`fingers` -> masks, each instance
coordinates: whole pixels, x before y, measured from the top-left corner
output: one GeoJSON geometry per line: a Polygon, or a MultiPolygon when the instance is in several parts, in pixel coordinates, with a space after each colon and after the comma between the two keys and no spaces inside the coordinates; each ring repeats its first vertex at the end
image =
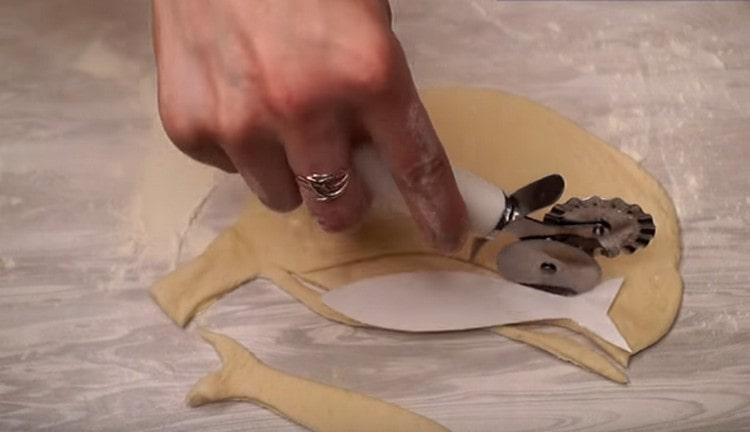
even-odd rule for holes
{"type": "Polygon", "coordinates": [[[202,126],[208,122],[189,112],[176,112],[160,104],[160,112],[166,133],[176,146],[184,153],[196,160],[216,167],[228,172],[239,172],[252,190],[267,207],[277,211],[289,211],[297,207],[301,201],[294,178],[288,165],[283,147],[272,138],[246,125],[244,121],[236,122],[241,126],[224,128],[202,126]]]}
{"type": "Polygon", "coordinates": [[[167,127],[167,123],[164,124],[168,135],[178,149],[196,161],[213,166],[227,172],[233,173],[237,171],[233,163],[222,148],[214,144],[212,139],[205,135],[200,133],[186,134],[181,134],[174,131],[174,128],[167,127]]]}
{"type": "Polygon", "coordinates": [[[282,212],[291,211],[300,205],[301,199],[292,173],[288,164],[285,152],[282,146],[272,140],[261,139],[241,144],[229,144],[225,146],[227,152],[237,170],[251,189],[265,205],[273,210],[282,212]]]}
{"type": "Polygon", "coordinates": [[[466,208],[457,186],[449,161],[436,133],[409,77],[405,77],[407,90],[394,91],[379,100],[366,114],[366,123],[374,142],[387,164],[414,218],[426,236],[438,249],[448,252],[455,250],[462,244],[467,228],[467,217],[466,208]]]}
{"type": "Polygon", "coordinates": [[[360,220],[367,209],[370,201],[369,193],[357,173],[352,169],[350,139],[348,132],[341,121],[333,117],[306,122],[300,127],[287,131],[284,135],[287,157],[293,172],[298,176],[303,177],[315,174],[326,174],[339,175],[339,181],[343,175],[348,174],[348,184],[339,197],[326,201],[319,200],[320,195],[301,178],[298,182],[301,193],[307,206],[322,228],[328,231],[341,231],[354,225],[360,220]]]}

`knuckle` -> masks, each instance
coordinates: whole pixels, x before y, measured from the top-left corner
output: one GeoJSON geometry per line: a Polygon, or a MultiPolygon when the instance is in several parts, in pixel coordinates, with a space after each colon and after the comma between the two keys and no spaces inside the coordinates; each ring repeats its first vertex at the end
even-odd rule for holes
{"type": "Polygon", "coordinates": [[[262,92],[263,105],[272,113],[280,118],[294,121],[306,118],[317,110],[323,104],[328,103],[332,94],[337,94],[342,89],[351,89],[360,94],[373,95],[384,93],[393,85],[398,63],[398,56],[393,39],[386,34],[375,34],[362,37],[359,41],[350,42],[331,58],[323,60],[326,64],[312,65],[308,75],[295,71],[281,70],[272,82],[268,82],[262,92]],[[315,70],[320,66],[325,73],[315,70]]]}
{"type": "Polygon", "coordinates": [[[261,123],[260,117],[256,111],[251,109],[237,110],[239,109],[230,108],[219,112],[212,128],[212,132],[222,144],[230,146],[247,143],[259,128],[261,123]]]}
{"type": "Polygon", "coordinates": [[[306,90],[302,85],[293,86],[279,82],[276,82],[267,89],[265,97],[265,103],[269,110],[281,118],[293,120],[303,117],[313,109],[314,105],[314,99],[311,91],[306,90]]]}
{"type": "Polygon", "coordinates": [[[190,155],[200,152],[204,146],[205,141],[202,137],[204,131],[199,122],[194,119],[191,115],[160,106],[160,114],[165,133],[174,144],[182,151],[190,155]]]}
{"type": "Polygon", "coordinates": [[[353,55],[353,59],[347,63],[346,80],[362,91],[368,94],[379,94],[387,90],[393,81],[394,74],[396,67],[396,55],[393,43],[385,36],[376,36],[371,38],[360,46],[353,55]]]}

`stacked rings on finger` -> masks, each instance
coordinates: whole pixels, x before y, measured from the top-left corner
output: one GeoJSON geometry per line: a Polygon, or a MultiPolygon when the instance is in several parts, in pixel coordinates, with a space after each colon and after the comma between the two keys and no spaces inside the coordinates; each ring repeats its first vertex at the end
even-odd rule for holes
{"type": "Polygon", "coordinates": [[[339,197],[345,192],[349,185],[350,179],[350,173],[346,170],[342,169],[333,173],[314,173],[309,175],[296,177],[297,181],[315,194],[314,200],[321,202],[326,202],[334,200],[339,197]]]}

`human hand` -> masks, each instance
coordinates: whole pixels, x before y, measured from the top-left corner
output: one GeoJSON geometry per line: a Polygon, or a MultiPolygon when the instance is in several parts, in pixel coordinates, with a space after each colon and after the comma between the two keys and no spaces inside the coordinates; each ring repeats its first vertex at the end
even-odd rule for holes
{"type": "Polygon", "coordinates": [[[357,223],[369,205],[369,190],[350,163],[354,143],[371,142],[385,161],[413,217],[433,245],[447,252],[460,246],[466,229],[466,210],[445,153],[417,93],[403,52],[390,27],[390,12],[384,0],[220,0],[154,0],[154,45],[157,63],[159,108],[164,128],[176,146],[191,157],[230,172],[238,172],[263,203],[276,211],[288,211],[298,206],[303,199],[324,230],[339,231],[357,223]],[[314,192],[297,181],[297,177],[318,173],[334,173],[343,171],[350,174],[348,187],[337,199],[318,201],[314,192]]]}

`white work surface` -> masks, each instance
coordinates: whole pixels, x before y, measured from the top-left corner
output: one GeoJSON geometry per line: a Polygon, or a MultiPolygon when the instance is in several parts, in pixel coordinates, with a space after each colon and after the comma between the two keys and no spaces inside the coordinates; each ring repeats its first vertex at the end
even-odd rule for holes
{"type": "MultiPolygon", "coordinates": [[[[209,327],[233,336],[273,367],[384,398],[434,419],[456,431],[620,431],[750,431],[750,174],[750,2],[578,3],[505,3],[492,1],[402,0],[395,2],[396,26],[420,85],[452,84],[498,88],[540,101],[643,162],[673,196],[683,226],[685,294],[681,313],[671,333],[657,345],[634,358],[628,371],[632,383],[620,386],[524,345],[484,332],[421,336],[349,328],[320,318],[266,282],[249,284],[223,299],[200,320],[209,327]]],[[[194,329],[180,330],[166,318],[147,296],[150,283],[170,269],[175,258],[151,259],[145,252],[150,239],[136,235],[133,202],[147,187],[140,175],[154,144],[153,123],[154,103],[147,1],[5,1],[0,2],[0,431],[299,430],[297,426],[253,404],[233,403],[190,409],[182,401],[191,384],[220,363],[210,347],[197,338],[194,329]]],[[[192,224],[168,235],[204,233],[233,219],[242,200],[223,195],[229,180],[220,177],[206,214],[199,210],[192,224]]],[[[189,180],[168,171],[162,178],[171,184],[189,180]]],[[[197,248],[183,247],[183,259],[197,248]]]]}

